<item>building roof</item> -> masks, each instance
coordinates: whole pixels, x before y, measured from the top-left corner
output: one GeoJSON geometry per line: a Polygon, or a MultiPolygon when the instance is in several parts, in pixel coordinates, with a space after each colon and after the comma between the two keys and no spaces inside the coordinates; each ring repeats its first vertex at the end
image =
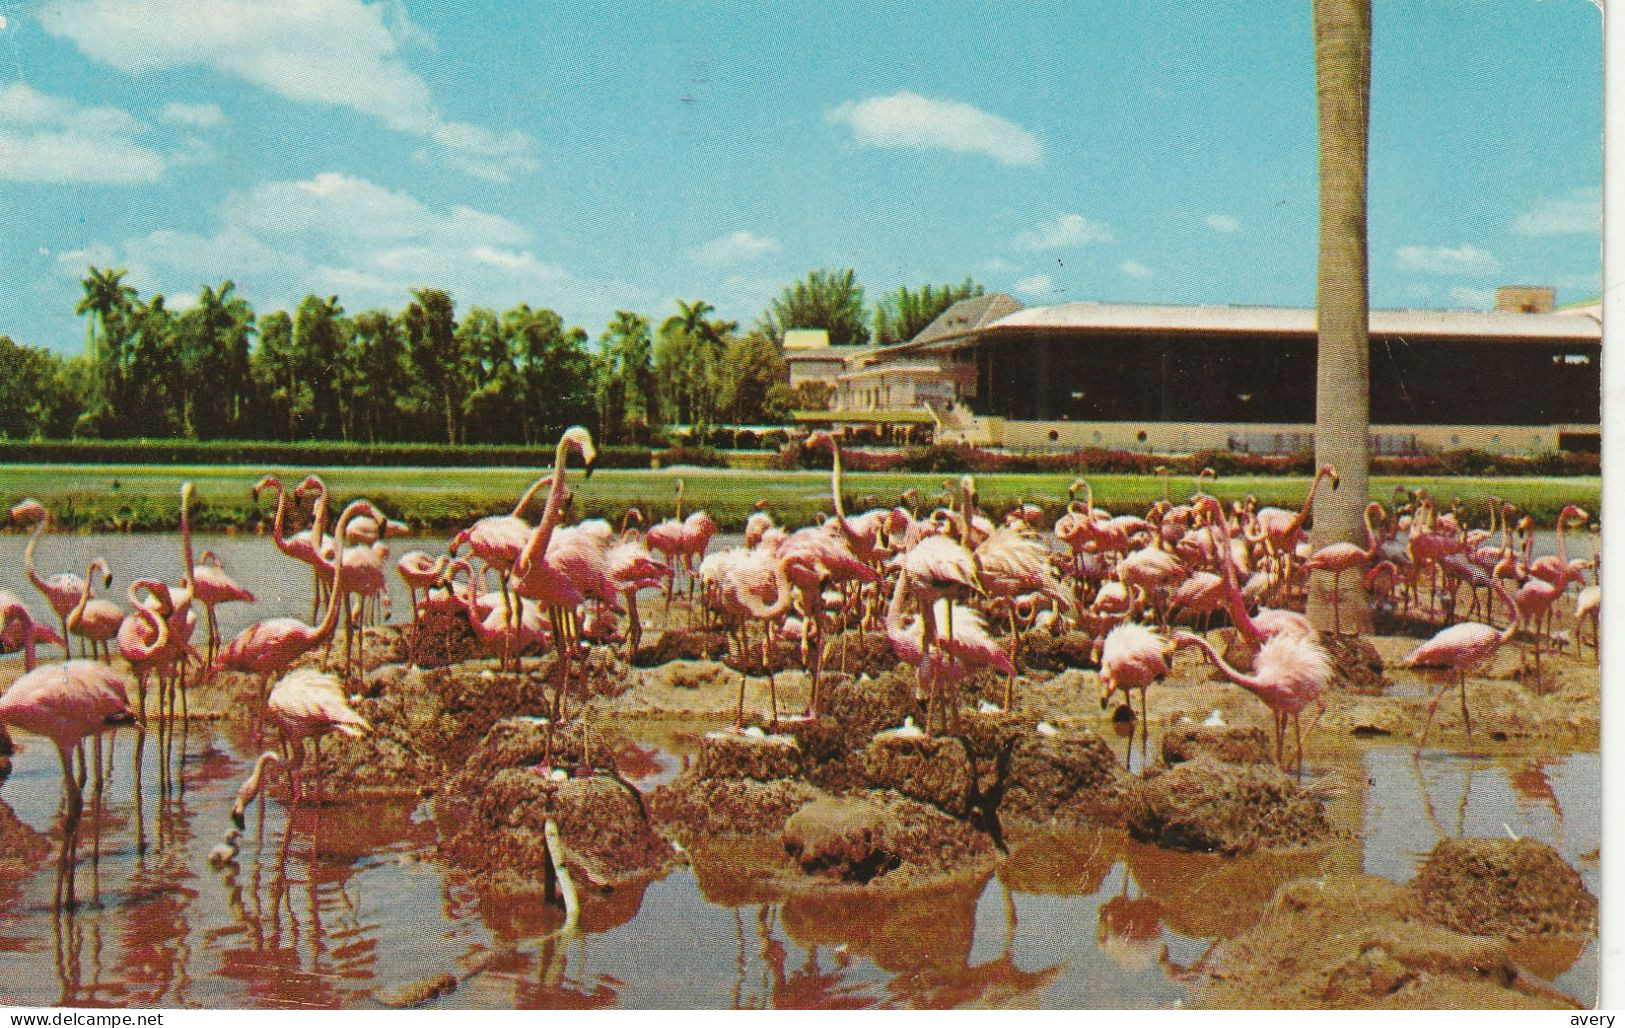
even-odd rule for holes
{"type": "MultiPolygon", "coordinates": [[[[982,327],[980,334],[994,336],[1009,332],[1055,330],[1130,332],[1248,333],[1294,335],[1314,335],[1317,312],[1309,308],[1230,306],[1192,306],[1079,302],[1019,310],[982,327]]],[[[1372,335],[1592,342],[1601,340],[1601,319],[1581,313],[1538,314],[1431,310],[1373,310],[1369,316],[1372,335]]]]}
{"type": "Polygon", "coordinates": [[[963,337],[979,330],[1006,316],[1021,311],[1024,305],[1005,293],[991,293],[962,300],[952,304],[910,340],[890,347],[878,348],[887,353],[904,348],[914,348],[963,337]]]}
{"type": "Polygon", "coordinates": [[[837,375],[837,381],[853,381],[865,378],[881,377],[890,375],[905,374],[923,378],[944,378],[951,377],[949,372],[945,371],[935,363],[898,361],[872,365],[837,375]]]}
{"type": "Polygon", "coordinates": [[[874,351],[876,347],[842,346],[826,346],[817,348],[786,349],[782,355],[786,362],[844,362],[862,357],[874,351]]]}

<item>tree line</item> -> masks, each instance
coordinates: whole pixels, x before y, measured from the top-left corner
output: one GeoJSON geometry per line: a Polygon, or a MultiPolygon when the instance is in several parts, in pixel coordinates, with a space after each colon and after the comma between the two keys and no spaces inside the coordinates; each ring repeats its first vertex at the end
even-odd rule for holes
{"type": "Polygon", "coordinates": [[[783,424],[796,402],[788,387],[782,340],[789,328],[825,328],[833,346],[905,342],[955,301],[983,293],[977,283],[897,289],[870,309],[851,269],[814,271],[781,291],[750,330],[721,318],[705,300],[677,300],[677,312],[657,324],[635,312],[619,310],[596,341],[546,307],[468,308],[459,317],[451,294],[436,288],[415,289],[403,309],[347,312],[338,296],[307,295],[294,310],[258,314],[230,280],[203,287],[192,306],[172,311],[161,293],[142,298],[121,269],[90,267],[75,311],[86,321],[85,355],[66,359],[0,335],[0,438],[159,438],[540,444],[571,424],[588,424],[603,442],[648,443],[673,424],[703,431],[717,424],[783,424]]]}

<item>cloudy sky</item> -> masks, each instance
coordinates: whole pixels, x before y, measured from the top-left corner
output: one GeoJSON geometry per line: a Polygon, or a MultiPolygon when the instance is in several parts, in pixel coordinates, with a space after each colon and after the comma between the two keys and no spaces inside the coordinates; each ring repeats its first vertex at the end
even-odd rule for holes
{"type": "MultiPolygon", "coordinates": [[[[83,349],[83,322],[72,314],[87,264],[128,267],[132,284],[182,307],[203,283],[231,278],[260,311],[293,304],[306,293],[337,294],[348,310],[401,306],[413,286],[447,287],[460,305],[547,305],[596,336],[617,308],[663,318],[679,298],[704,298],[748,325],[782,286],[814,268],[853,266],[873,297],[899,286],[973,278],[1033,305],[1075,300],[1310,305],[1314,298],[1317,190],[1310,4],[1106,3],[558,3],[321,0],[0,0],[0,334],[71,353],[83,349]]],[[[1589,0],[1376,0],[1370,234],[1374,305],[1486,308],[1498,283],[1554,284],[1563,303],[1600,290],[1601,17],[1589,0]]]]}

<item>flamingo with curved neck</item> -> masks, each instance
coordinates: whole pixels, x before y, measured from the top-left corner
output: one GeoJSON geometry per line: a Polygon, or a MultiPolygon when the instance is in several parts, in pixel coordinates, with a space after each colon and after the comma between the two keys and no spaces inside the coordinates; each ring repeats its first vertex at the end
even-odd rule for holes
{"type": "Polygon", "coordinates": [[[1301,774],[1304,754],[1300,713],[1312,704],[1318,707],[1316,722],[1325,709],[1321,696],[1331,675],[1330,659],[1319,643],[1307,636],[1284,634],[1275,636],[1262,647],[1255,659],[1253,673],[1247,674],[1229,665],[1207,640],[1184,631],[1173,633],[1175,646],[1197,646],[1226,678],[1251,692],[1271,709],[1275,723],[1276,763],[1284,769],[1284,741],[1286,720],[1290,718],[1293,724],[1296,749],[1296,766],[1301,774]]]}

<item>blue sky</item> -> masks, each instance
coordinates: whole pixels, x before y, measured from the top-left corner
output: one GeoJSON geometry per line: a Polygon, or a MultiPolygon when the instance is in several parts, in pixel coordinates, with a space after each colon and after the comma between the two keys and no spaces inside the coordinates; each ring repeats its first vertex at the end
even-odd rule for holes
{"type": "MultiPolygon", "coordinates": [[[[872,299],[899,286],[972,278],[1033,305],[1074,300],[1312,305],[1314,297],[1318,196],[1310,2],[1257,6],[1190,3],[522,3],[221,0],[0,0],[0,334],[71,353],[83,348],[84,322],[72,314],[87,263],[129,267],[131,283],[182,307],[203,283],[231,278],[260,312],[293,305],[306,293],[337,294],[348,310],[401,306],[414,286],[448,287],[462,310],[474,304],[551,306],[596,337],[617,308],[663,319],[678,299],[706,298],[724,315],[750,325],[777,290],[815,267],[854,267],[872,299]]],[[[1498,283],[1551,284],[1563,303],[1595,296],[1600,288],[1602,51],[1600,13],[1588,0],[1376,0],[1369,236],[1374,305],[1486,308],[1498,283]]]]}

